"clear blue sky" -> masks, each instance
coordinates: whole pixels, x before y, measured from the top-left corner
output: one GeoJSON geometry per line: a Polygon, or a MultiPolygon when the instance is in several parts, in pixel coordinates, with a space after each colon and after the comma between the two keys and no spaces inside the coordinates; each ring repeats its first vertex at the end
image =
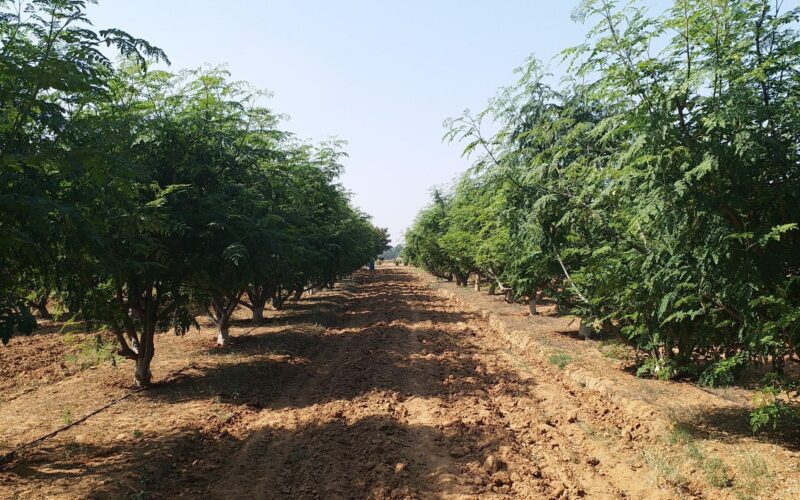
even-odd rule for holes
{"type": "MultiPolygon", "coordinates": [[[[100,0],[99,5],[89,6],[89,17],[98,28],[118,27],[161,47],[170,57],[174,71],[206,64],[227,64],[234,77],[275,93],[268,105],[275,111],[292,117],[283,127],[303,138],[321,140],[334,135],[349,142],[343,185],[353,193],[354,204],[373,216],[377,226],[388,227],[396,244],[420,208],[427,203],[431,186],[448,182],[467,167],[470,160],[461,158],[459,145],[442,143],[444,118],[460,114],[465,109],[480,110],[497,89],[514,81],[512,71],[532,53],[547,63],[562,49],[581,42],[588,27],[571,21],[570,13],[579,0],[405,0],[392,2],[375,0],[227,0],[100,0]]],[[[560,77],[560,69],[554,60],[550,70],[560,77]]]]}

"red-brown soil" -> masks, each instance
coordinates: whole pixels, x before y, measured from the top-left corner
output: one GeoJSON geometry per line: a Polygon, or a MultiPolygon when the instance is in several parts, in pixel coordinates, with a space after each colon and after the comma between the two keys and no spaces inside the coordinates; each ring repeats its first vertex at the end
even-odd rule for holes
{"type": "MultiPolygon", "coordinates": [[[[641,381],[626,372],[626,351],[621,347],[573,338],[571,319],[548,315],[530,318],[523,307],[504,304],[492,297],[442,284],[410,268],[383,266],[373,273],[357,273],[354,282],[291,304],[260,326],[241,319],[233,329],[230,347],[214,348],[214,333],[208,328],[179,337],[166,333],[157,339],[154,377],[160,382],[21,454],[0,472],[0,498],[364,498],[516,497],[523,498],[797,498],[800,494],[800,448],[791,435],[750,436],[739,428],[747,410],[743,393],[710,394],[685,384],[641,381]]],[[[55,328],[33,337],[16,339],[0,351],[3,392],[0,401],[0,453],[37,438],[131,391],[132,368],[127,361],[79,370],[64,359],[74,349],[55,328]]]]}

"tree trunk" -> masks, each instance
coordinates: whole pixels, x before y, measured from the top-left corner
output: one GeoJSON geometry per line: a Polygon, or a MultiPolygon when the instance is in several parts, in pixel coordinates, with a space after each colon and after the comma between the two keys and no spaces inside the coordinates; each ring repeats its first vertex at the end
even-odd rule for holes
{"type": "Polygon", "coordinates": [[[474,290],[477,292],[480,292],[481,290],[481,286],[480,277],[477,273],[475,276],[474,286],[474,290]]]}
{"type": "Polygon", "coordinates": [[[538,291],[534,290],[529,297],[528,307],[529,307],[530,314],[533,316],[537,315],[537,297],[538,291]]]}
{"type": "Polygon", "coordinates": [[[492,282],[489,286],[488,290],[488,294],[491,295],[495,295],[497,286],[495,282],[492,282]]]}
{"type": "Polygon", "coordinates": [[[50,290],[43,290],[42,294],[37,296],[35,299],[36,300],[28,299],[26,301],[29,308],[34,310],[37,316],[42,319],[51,319],[52,316],[47,307],[47,305],[50,295],[50,290]]]}
{"type": "Polygon", "coordinates": [[[226,323],[221,323],[219,327],[219,332],[217,340],[217,344],[222,347],[226,346],[228,342],[229,338],[229,327],[226,323]]]}
{"type": "Polygon", "coordinates": [[[130,346],[133,351],[137,353],[141,353],[141,347],[138,340],[134,333],[133,335],[129,334],[130,346]]]}
{"type": "Polygon", "coordinates": [[[51,319],[52,315],[48,309],[47,302],[48,298],[44,296],[44,298],[34,305],[38,316],[42,319],[51,319]]]}
{"type": "Polygon", "coordinates": [[[264,313],[264,304],[258,305],[254,304],[252,311],[252,322],[257,323],[262,323],[264,320],[263,311],[264,313]]]}
{"type": "Polygon", "coordinates": [[[301,288],[298,288],[294,293],[294,299],[295,301],[299,301],[301,299],[304,292],[304,290],[301,286],[301,288]]]}
{"type": "Polygon", "coordinates": [[[594,329],[592,324],[581,320],[579,328],[579,335],[586,340],[591,339],[594,335],[594,329]]]}
{"type": "Polygon", "coordinates": [[[277,289],[273,292],[272,303],[274,309],[278,311],[282,310],[283,306],[283,292],[282,287],[277,287],[277,289]]]}
{"type": "Polygon", "coordinates": [[[227,294],[223,296],[212,296],[210,306],[209,315],[213,322],[217,325],[219,334],[218,333],[217,344],[220,346],[226,346],[229,336],[229,330],[231,318],[239,302],[244,290],[240,290],[232,294],[227,294]]]}
{"type": "Polygon", "coordinates": [[[259,323],[263,321],[263,312],[268,299],[268,295],[265,291],[265,286],[248,286],[245,291],[249,301],[249,307],[252,312],[252,322],[259,323]]]}
{"type": "Polygon", "coordinates": [[[146,387],[151,385],[152,379],[152,374],[150,368],[151,362],[154,356],[154,334],[155,324],[149,325],[144,325],[140,341],[141,343],[136,361],[134,382],[137,387],[146,387]]]}
{"type": "Polygon", "coordinates": [[[146,387],[152,384],[152,375],[150,369],[151,358],[140,357],[136,359],[135,376],[135,385],[138,387],[146,387]]]}

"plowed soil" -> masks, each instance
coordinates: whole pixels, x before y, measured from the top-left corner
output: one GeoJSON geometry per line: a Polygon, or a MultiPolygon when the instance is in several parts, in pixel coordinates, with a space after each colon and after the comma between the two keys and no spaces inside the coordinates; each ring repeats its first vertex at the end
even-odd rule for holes
{"type": "MultiPolygon", "coordinates": [[[[230,347],[213,348],[214,334],[208,327],[181,338],[165,334],[157,338],[154,372],[158,385],[130,397],[24,452],[0,470],[0,498],[463,498],[509,496],[524,498],[797,498],[800,469],[793,436],[754,437],[702,424],[702,409],[743,404],[677,384],[643,385],[624,370],[626,361],[601,356],[603,345],[573,343],[571,319],[545,315],[534,322],[517,306],[503,306],[507,318],[490,317],[480,311],[494,299],[444,288],[414,270],[392,266],[357,274],[352,282],[287,306],[262,325],[252,325],[242,316],[233,330],[230,347]],[[693,420],[673,414],[694,407],[693,420]],[[664,401],[687,402],[669,407],[664,401]]],[[[63,335],[54,328],[34,337],[17,339],[0,351],[3,392],[0,398],[0,454],[52,431],[131,391],[132,367],[126,362],[78,369],[66,362],[63,335]]]]}

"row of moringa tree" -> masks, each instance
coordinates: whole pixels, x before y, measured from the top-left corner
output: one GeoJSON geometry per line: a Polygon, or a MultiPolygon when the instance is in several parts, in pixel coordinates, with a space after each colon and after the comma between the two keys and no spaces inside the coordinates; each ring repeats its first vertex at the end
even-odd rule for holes
{"type": "Polygon", "coordinates": [[[195,322],[193,312],[207,312],[218,328],[220,345],[226,342],[232,313],[240,303],[252,309],[254,320],[260,320],[268,300],[278,307],[291,295],[298,296],[310,287],[323,287],[359,268],[386,248],[386,231],[376,228],[365,215],[354,209],[339,182],[342,152],[336,140],[317,146],[302,143],[278,128],[279,117],[259,103],[265,95],[216,68],[174,73],[147,68],[167,58],[160,49],[116,29],[95,31],[85,16],[84,0],[42,0],[23,2],[0,2],[0,338],[5,344],[13,334],[30,333],[36,326],[31,306],[46,314],[47,300],[54,296],[71,314],[115,331],[122,355],[136,361],[135,381],[140,385],[150,384],[155,332],[173,327],[182,332],[195,322]],[[121,54],[121,62],[115,65],[100,49],[110,45],[121,54]]]}
{"type": "Polygon", "coordinates": [[[650,355],[640,371],[664,378],[695,373],[708,385],[728,382],[751,361],[765,361],[779,372],[788,359],[797,361],[800,336],[800,43],[797,8],[780,12],[780,3],[767,0],[680,0],[655,18],[633,4],[621,8],[613,0],[589,0],[575,10],[576,19],[597,21],[584,43],[562,53],[570,71],[557,87],[550,86],[540,63],[532,59],[522,70],[518,85],[501,91],[484,112],[449,121],[448,139],[466,141],[465,154],[476,153],[477,161],[451,188],[435,190],[432,203],[420,213],[406,236],[405,258],[439,276],[464,282],[470,273],[512,289],[518,299],[544,293],[584,319],[585,327],[618,329],[635,346],[650,355]],[[484,136],[480,123],[488,122],[499,131],[484,136]]]}

